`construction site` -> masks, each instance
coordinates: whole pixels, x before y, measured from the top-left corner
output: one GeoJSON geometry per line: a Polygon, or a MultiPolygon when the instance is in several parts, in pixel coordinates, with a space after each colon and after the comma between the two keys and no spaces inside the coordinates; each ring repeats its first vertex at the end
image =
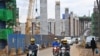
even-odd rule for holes
{"type": "MultiPolygon", "coordinates": [[[[27,51],[28,46],[32,43],[30,41],[32,38],[35,39],[35,43],[37,44],[39,50],[37,56],[53,56],[52,51],[52,43],[56,40],[53,38],[56,38],[61,41],[61,39],[64,39],[66,37],[71,37],[69,38],[74,39],[75,38],[80,39],[78,44],[74,44],[74,41],[72,45],[70,45],[70,56],[92,56],[92,52],[91,48],[87,49],[86,46],[87,42],[86,41],[88,36],[95,36],[97,40],[96,39],[98,50],[100,51],[100,34],[99,23],[100,13],[99,15],[100,7],[100,1],[96,0],[96,1],[94,0],[94,7],[92,8],[93,12],[87,16],[88,15],[79,16],[72,11],[67,7],[64,8],[64,12],[62,15],[61,9],[62,9],[61,5],[61,0],[57,1],[54,1],[54,5],[52,6],[56,7],[53,9],[51,9],[55,11],[54,17],[56,18],[48,18],[48,0],[27,0],[29,1],[24,0],[29,4],[26,4],[23,2],[25,6],[26,8],[27,6],[27,14],[26,11],[21,13],[21,11],[25,11],[23,10],[21,10],[20,5],[18,8],[18,0],[0,0],[0,56],[27,56],[28,50],[27,51]],[[21,22],[20,17],[25,17],[20,14],[22,14],[26,13],[26,18],[21,18],[24,20],[26,20],[26,22],[22,23],[21,24],[20,20],[21,22]],[[38,15],[35,15],[36,14],[38,15]]],[[[96,56],[100,56],[100,52],[97,54],[94,55],[96,56]]],[[[58,56],[60,56],[59,54],[58,56]]]]}

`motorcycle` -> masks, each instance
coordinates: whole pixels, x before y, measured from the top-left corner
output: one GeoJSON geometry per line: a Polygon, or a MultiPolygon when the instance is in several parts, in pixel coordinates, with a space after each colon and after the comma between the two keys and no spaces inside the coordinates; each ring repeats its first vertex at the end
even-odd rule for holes
{"type": "Polygon", "coordinates": [[[54,56],[58,56],[59,54],[59,47],[53,47],[53,54],[54,56]]]}
{"type": "Polygon", "coordinates": [[[70,56],[70,50],[65,48],[66,47],[62,47],[60,52],[60,56],[70,56]]]}
{"type": "Polygon", "coordinates": [[[34,56],[34,52],[31,51],[33,50],[29,50],[29,56],[34,56]]]}

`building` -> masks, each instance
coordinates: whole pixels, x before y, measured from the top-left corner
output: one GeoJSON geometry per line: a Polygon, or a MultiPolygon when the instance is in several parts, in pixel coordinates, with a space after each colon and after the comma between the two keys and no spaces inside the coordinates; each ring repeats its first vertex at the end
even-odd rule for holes
{"type": "MultiPolygon", "coordinates": [[[[69,9],[67,8],[65,8],[65,13],[64,18],[66,19],[61,19],[60,14],[60,1],[56,1],[55,8],[55,19],[48,19],[47,12],[47,0],[40,0],[40,15],[39,19],[32,20],[35,22],[32,23],[33,27],[32,27],[34,35],[35,34],[40,34],[45,35],[52,34],[56,36],[78,36],[79,34],[79,19],[75,14],[74,16],[73,12],[69,13],[69,9]]],[[[24,34],[24,30],[25,26],[24,28],[25,24],[21,24],[21,26],[22,32],[20,32],[24,34]]]]}
{"type": "Polygon", "coordinates": [[[65,8],[65,17],[64,21],[65,19],[64,25],[65,23],[65,36],[70,36],[70,22],[69,13],[69,9],[67,8],[65,8]]]}
{"type": "Polygon", "coordinates": [[[69,9],[67,8],[65,8],[65,36],[79,36],[79,17],[78,17],[72,12],[69,13],[69,9]]]}
{"type": "Polygon", "coordinates": [[[21,33],[21,34],[25,34],[25,25],[26,27],[25,23],[20,23],[21,33]]]}
{"type": "MultiPolygon", "coordinates": [[[[55,25],[56,23],[55,19],[48,19],[48,25],[49,33],[51,34],[56,35],[55,32],[56,34],[56,30],[54,30],[60,26],[55,27],[57,26],[55,25]]],[[[65,20],[61,19],[60,18],[61,23],[59,23],[61,26],[61,30],[60,28],[61,31],[59,36],[65,36],[65,23],[64,25],[65,20]]],[[[57,36],[58,36],[58,35],[57,34],[57,36]]]]}
{"type": "Polygon", "coordinates": [[[47,17],[48,19],[47,12],[47,0],[40,0],[40,34],[47,35],[48,35],[48,26],[47,17]]]}
{"type": "Polygon", "coordinates": [[[49,34],[54,34],[55,36],[55,19],[48,19],[48,26],[49,32],[48,30],[49,34]]]}

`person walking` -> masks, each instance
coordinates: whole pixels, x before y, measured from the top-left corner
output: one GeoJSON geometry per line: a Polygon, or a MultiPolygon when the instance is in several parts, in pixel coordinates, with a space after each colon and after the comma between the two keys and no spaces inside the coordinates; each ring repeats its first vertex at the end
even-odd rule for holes
{"type": "Polygon", "coordinates": [[[96,43],[93,37],[91,41],[91,46],[93,54],[93,56],[94,56],[94,52],[97,47],[96,43]]]}

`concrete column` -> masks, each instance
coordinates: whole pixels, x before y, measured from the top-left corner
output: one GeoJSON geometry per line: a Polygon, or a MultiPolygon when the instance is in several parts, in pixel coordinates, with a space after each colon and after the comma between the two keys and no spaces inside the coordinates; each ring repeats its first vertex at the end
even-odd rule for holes
{"type": "Polygon", "coordinates": [[[48,15],[47,10],[47,0],[40,0],[40,34],[47,35],[48,35],[48,26],[47,17],[48,19],[47,13],[48,15]]]}
{"type": "Polygon", "coordinates": [[[69,36],[71,36],[71,18],[69,16],[69,36]]]}
{"type": "Polygon", "coordinates": [[[54,35],[54,22],[52,22],[51,25],[51,31],[54,35]]]}
{"type": "Polygon", "coordinates": [[[82,21],[82,26],[81,30],[82,30],[81,34],[83,34],[84,28],[84,21],[82,21]]]}
{"type": "Polygon", "coordinates": [[[70,22],[69,9],[67,8],[65,8],[65,24],[64,22],[65,26],[65,36],[70,36],[70,22]]]}
{"type": "Polygon", "coordinates": [[[56,33],[56,23],[54,21],[54,36],[56,33]]]}
{"type": "Polygon", "coordinates": [[[50,32],[50,24],[49,23],[51,22],[48,22],[48,32],[50,32]]]}
{"type": "Polygon", "coordinates": [[[87,22],[87,29],[88,27],[88,20],[87,22]]]}
{"type": "Polygon", "coordinates": [[[81,35],[82,33],[84,28],[83,27],[83,22],[81,20],[81,35]]]}
{"type": "Polygon", "coordinates": [[[60,1],[56,1],[55,8],[55,16],[56,26],[55,24],[56,28],[55,30],[57,31],[55,31],[57,36],[61,36],[61,25],[60,12],[60,1]]]}
{"type": "Polygon", "coordinates": [[[73,12],[71,12],[70,15],[70,30],[71,34],[69,35],[74,36],[74,29],[72,28],[74,28],[73,24],[74,22],[73,21],[74,17],[73,16],[73,12]]]}
{"type": "Polygon", "coordinates": [[[79,28],[78,19],[77,21],[77,36],[79,35],[78,32],[79,34],[78,30],[79,28]]]}
{"type": "Polygon", "coordinates": [[[81,24],[79,19],[79,34],[80,36],[80,31],[81,27],[80,24],[81,24]]]}
{"type": "Polygon", "coordinates": [[[76,29],[75,23],[75,19],[73,19],[73,34],[75,37],[75,27],[76,29]]]}

